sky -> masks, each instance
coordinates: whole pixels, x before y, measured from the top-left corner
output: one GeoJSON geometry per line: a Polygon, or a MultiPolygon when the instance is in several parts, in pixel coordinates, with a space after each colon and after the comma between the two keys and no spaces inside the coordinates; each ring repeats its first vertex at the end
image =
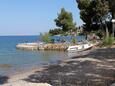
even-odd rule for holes
{"type": "Polygon", "coordinates": [[[66,11],[72,12],[74,20],[77,24],[77,26],[82,25],[82,20],[80,19],[79,10],[75,1],[76,0],[0,0],[0,35],[37,35],[41,32],[42,33],[46,32],[50,29],[52,29],[56,27],[54,20],[57,16],[57,15],[60,11],[61,8],[65,8],[66,11]]]}

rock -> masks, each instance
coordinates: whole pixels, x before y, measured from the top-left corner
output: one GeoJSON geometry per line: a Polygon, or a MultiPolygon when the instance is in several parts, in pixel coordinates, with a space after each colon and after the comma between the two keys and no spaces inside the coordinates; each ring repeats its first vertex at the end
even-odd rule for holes
{"type": "Polygon", "coordinates": [[[111,84],[113,85],[109,85],[111,86],[115,86],[115,83],[111,84]]]}

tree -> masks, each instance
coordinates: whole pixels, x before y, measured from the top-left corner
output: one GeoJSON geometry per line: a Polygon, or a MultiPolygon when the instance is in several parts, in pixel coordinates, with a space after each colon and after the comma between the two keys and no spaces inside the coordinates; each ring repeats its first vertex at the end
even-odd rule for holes
{"type": "Polygon", "coordinates": [[[54,35],[58,35],[63,33],[62,29],[58,28],[53,29],[49,30],[49,33],[53,36],[54,35]]]}
{"type": "MultiPolygon", "coordinates": [[[[106,0],[109,2],[110,12],[112,16],[112,19],[110,20],[115,19],[115,0],[106,0]]],[[[112,22],[111,25],[110,25],[112,29],[112,33],[114,37],[115,36],[114,33],[115,35],[114,24],[112,22]]]]}
{"type": "Polygon", "coordinates": [[[91,9],[89,9],[90,4],[90,0],[76,0],[77,4],[78,2],[78,7],[80,10],[80,17],[83,21],[84,23],[85,21],[85,25],[88,32],[90,29],[91,19],[92,17],[91,13],[91,9]]]}
{"type": "Polygon", "coordinates": [[[55,21],[57,26],[63,29],[61,30],[65,32],[66,32],[76,29],[75,25],[76,25],[73,21],[72,13],[70,12],[65,11],[64,7],[63,9],[62,7],[60,14],[59,12],[58,17],[53,21],[55,21]]]}
{"type": "Polygon", "coordinates": [[[115,18],[115,0],[107,0],[109,1],[110,11],[111,13],[112,11],[112,17],[115,18]]]}
{"type": "MultiPolygon", "coordinates": [[[[104,18],[102,17],[105,16],[109,11],[109,5],[108,1],[104,0],[76,0],[77,4],[78,2],[78,7],[80,10],[80,15],[81,19],[85,22],[85,30],[89,32],[93,30],[92,26],[94,25],[97,26],[102,25],[103,21],[104,18]]],[[[98,28],[100,27],[96,28],[96,30],[100,29],[98,28]]]]}

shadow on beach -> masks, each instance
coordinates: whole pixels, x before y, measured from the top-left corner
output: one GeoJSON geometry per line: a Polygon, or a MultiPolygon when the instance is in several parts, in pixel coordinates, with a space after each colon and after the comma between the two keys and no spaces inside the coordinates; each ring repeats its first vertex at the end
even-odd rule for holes
{"type": "Polygon", "coordinates": [[[48,68],[43,71],[37,71],[33,74],[29,76],[25,79],[24,80],[28,82],[41,83],[48,83],[52,85],[53,86],[111,86],[114,82],[115,84],[115,48],[110,48],[106,49],[100,49],[94,50],[87,54],[87,55],[75,57],[72,58],[67,60],[68,61],[63,61],[55,65],[51,65],[47,67],[48,68]]]}
{"type": "Polygon", "coordinates": [[[108,48],[106,49],[98,49],[93,51],[88,54],[90,57],[103,60],[106,59],[115,59],[115,48],[108,48]]]}
{"type": "MultiPolygon", "coordinates": [[[[82,58],[86,57],[90,56],[88,57],[99,59],[114,59],[115,57],[115,48],[108,48],[106,49],[98,49],[91,51],[87,51],[89,52],[85,51],[88,53],[81,55],[72,57],[73,59],[77,58],[81,58],[82,56],[82,58]]],[[[84,53],[83,51],[82,53],[84,53]]]]}
{"type": "Polygon", "coordinates": [[[0,85],[4,84],[8,82],[9,77],[5,76],[1,76],[0,74],[0,85]]]}

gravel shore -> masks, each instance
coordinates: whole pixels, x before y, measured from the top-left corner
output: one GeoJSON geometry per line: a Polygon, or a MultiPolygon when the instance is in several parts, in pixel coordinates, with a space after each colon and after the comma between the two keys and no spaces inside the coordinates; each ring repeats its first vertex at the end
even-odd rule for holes
{"type": "Polygon", "coordinates": [[[73,57],[73,58],[62,61],[61,60],[58,64],[52,65],[48,65],[50,66],[45,67],[41,70],[33,70],[33,72],[31,72],[23,74],[18,75],[14,78],[15,82],[14,80],[13,82],[13,78],[9,79],[7,77],[7,80],[3,83],[0,86],[35,86],[112,86],[114,85],[111,85],[115,83],[115,48],[107,48],[105,49],[96,49],[86,54],[81,55],[73,57]],[[18,79],[15,78],[18,77],[18,79]],[[6,83],[7,82],[9,83],[6,83]]]}

